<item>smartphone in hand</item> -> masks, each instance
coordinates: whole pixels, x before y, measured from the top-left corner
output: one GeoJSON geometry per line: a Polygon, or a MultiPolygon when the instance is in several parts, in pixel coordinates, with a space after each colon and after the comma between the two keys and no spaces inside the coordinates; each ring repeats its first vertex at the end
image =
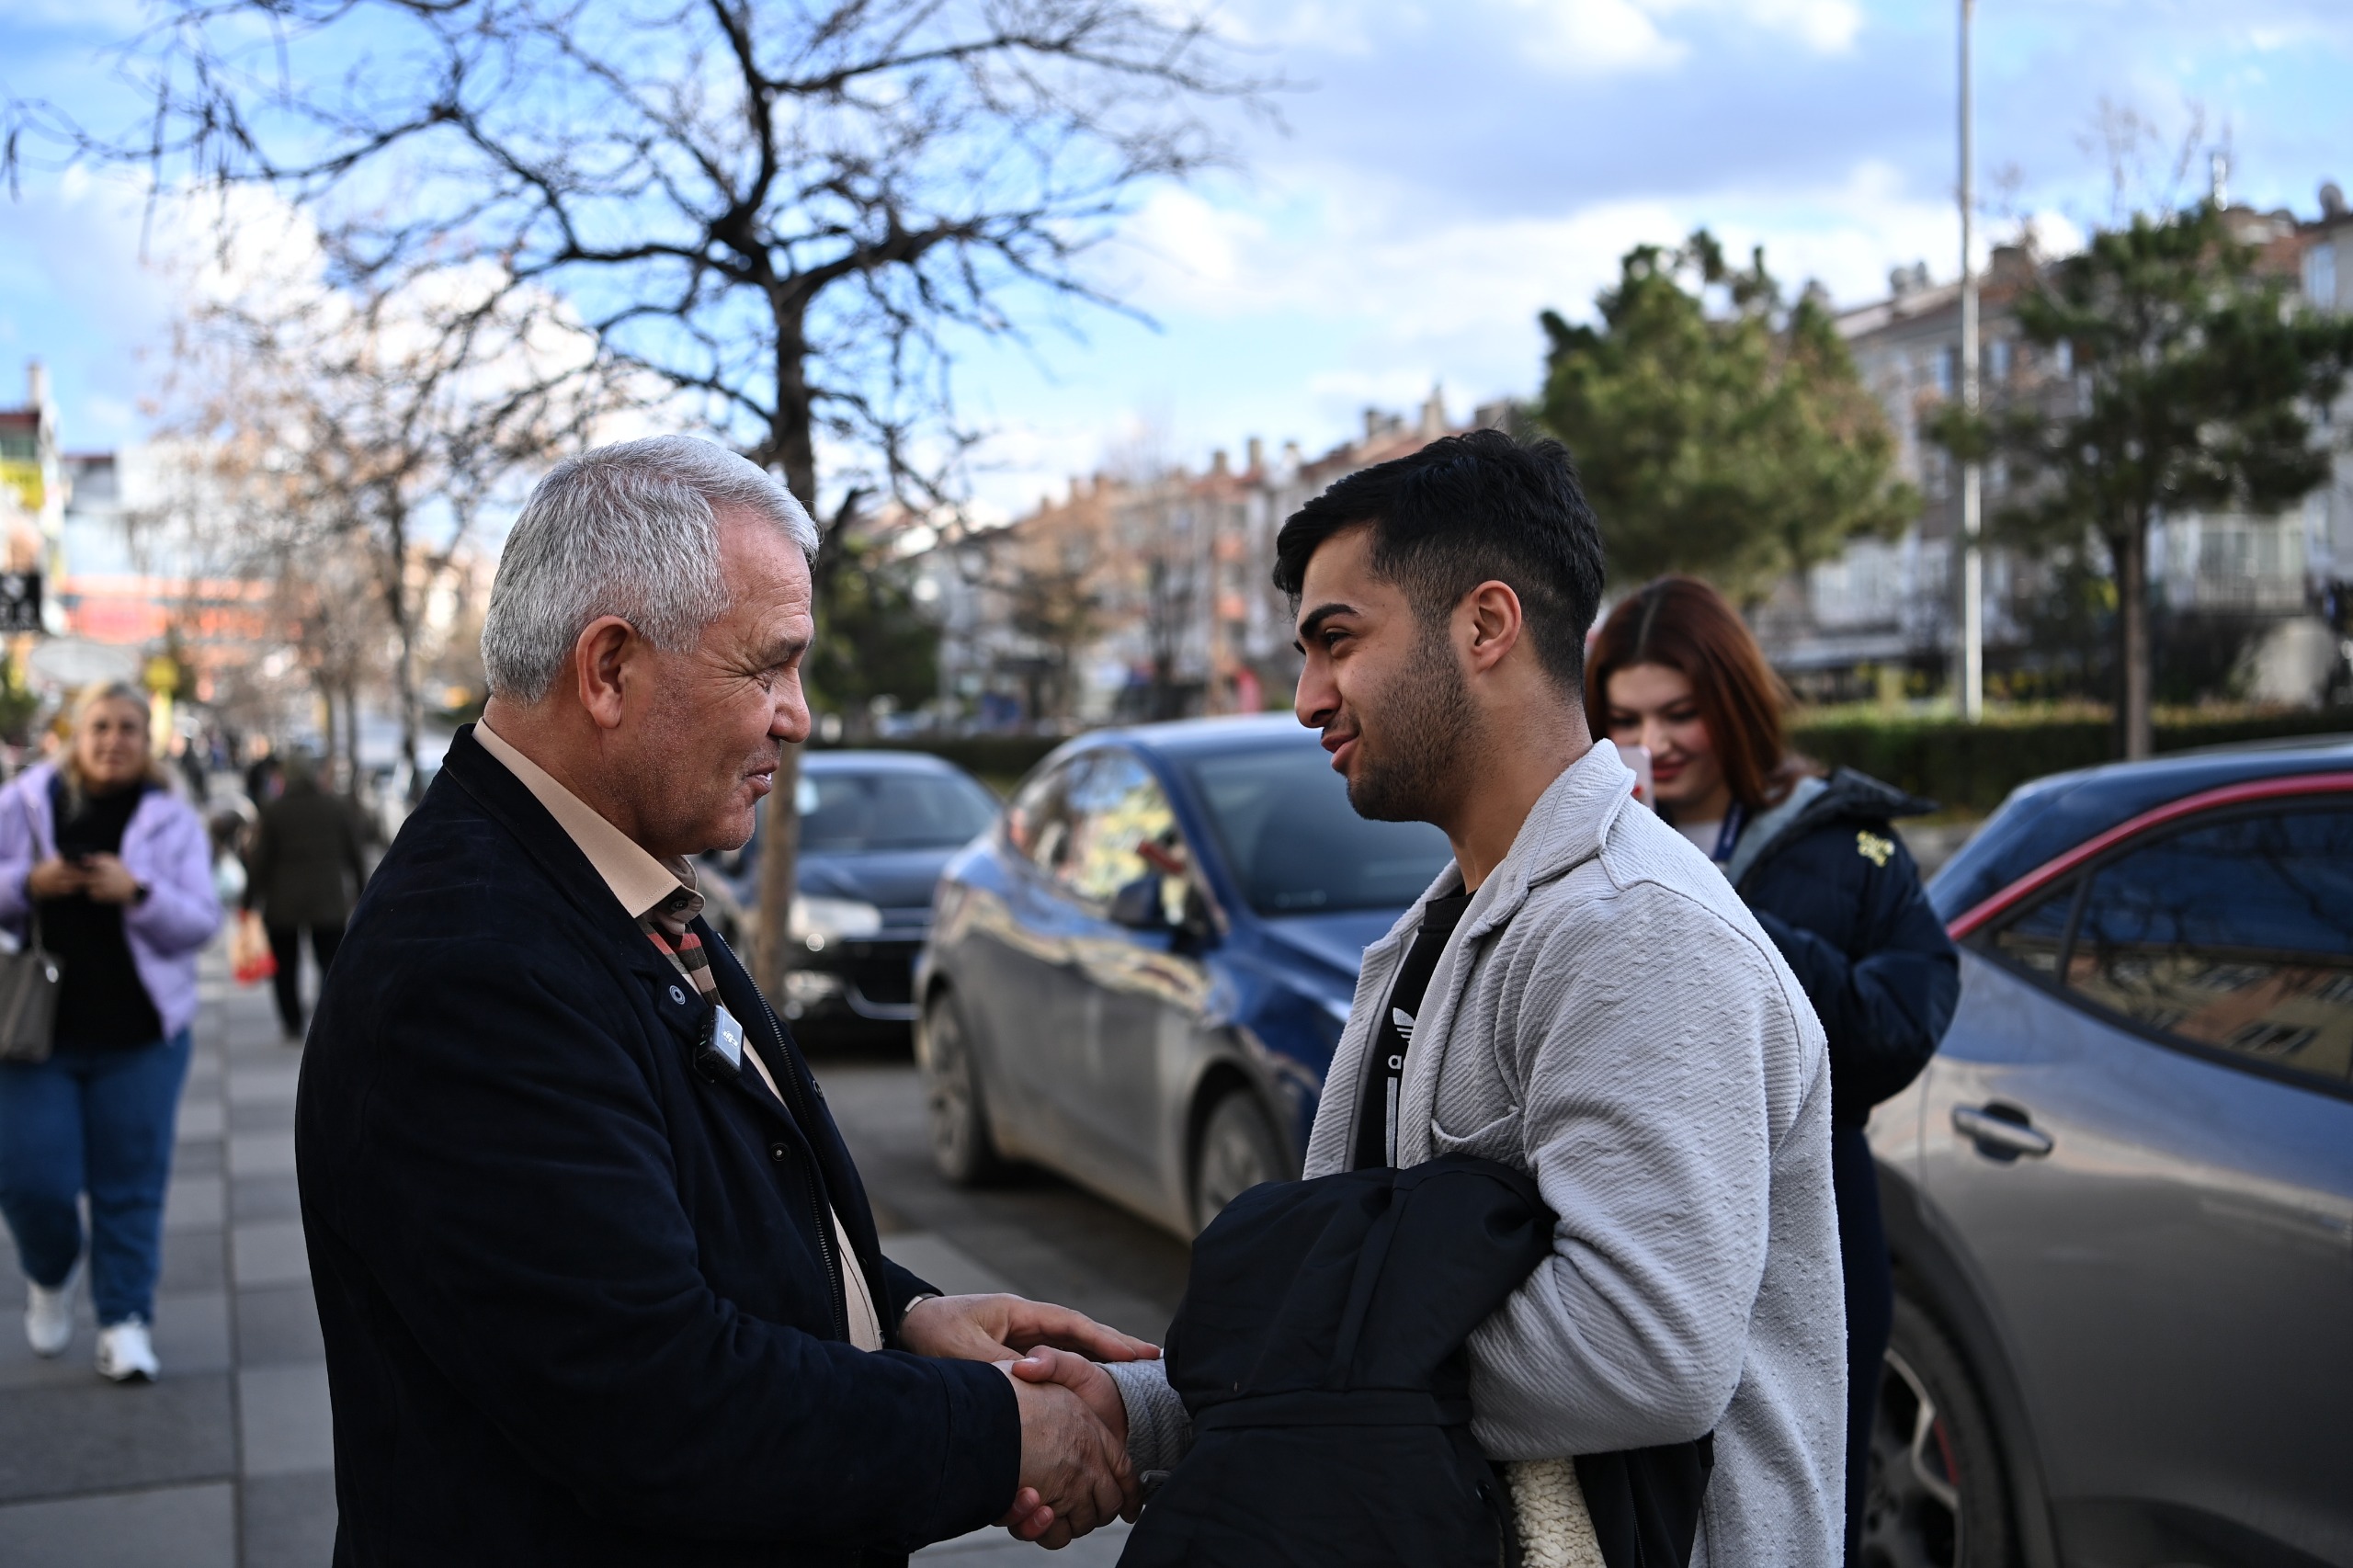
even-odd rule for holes
{"type": "Polygon", "coordinates": [[[1616,743],[1620,758],[1637,775],[1633,796],[1641,803],[1655,811],[1656,805],[1652,754],[1647,746],[1638,744],[1616,743]]]}

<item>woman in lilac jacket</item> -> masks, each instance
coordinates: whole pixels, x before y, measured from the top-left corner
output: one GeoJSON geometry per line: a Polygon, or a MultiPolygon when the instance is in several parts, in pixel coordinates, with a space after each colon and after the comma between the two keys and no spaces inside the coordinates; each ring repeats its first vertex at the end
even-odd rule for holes
{"type": "Polygon", "coordinates": [[[133,687],[119,684],[94,688],[77,702],[73,740],[63,766],[37,764],[0,791],[0,921],[23,939],[37,915],[43,944],[63,965],[51,1056],[41,1063],[0,1062],[0,1203],[28,1281],[27,1336],[36,1353],[53,1358],[70,1343],[85,1242],[77,1201],[89,1195],[88,1263],[98,1333],[97,1371],[113,1381],[152,1380],[159,1371],[150,1335],[160,1256],[163,1203],[197,1005],[197,956],[221,926],[205,829],[196,812],[174,794],[151,759],[147,698],[133,687]]]}

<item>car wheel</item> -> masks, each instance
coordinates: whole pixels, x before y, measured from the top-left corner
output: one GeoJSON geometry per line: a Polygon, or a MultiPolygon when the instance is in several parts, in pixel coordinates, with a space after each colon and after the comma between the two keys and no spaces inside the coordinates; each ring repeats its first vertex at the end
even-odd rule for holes
{"type": "Polygon", "coordinates": [[[995,1149],[988,1129],[978,1072],[960,1012],[951,994],[940,993],[926,1005],[917,1052],[926,1096],[928,1131],[935,1167],[944,1178],[960,1186],[978,1185],[1003,1174],[1006,1164],[995,1149]]]}
{"type": "Polygon", "coordinates": [[[1859,1554],[1864,1568],[2007,1568],[2013,1560],[2006,1483],[1984,1401],[1952,1341],[1921,1306],[1899,1290],[1872,1428],[1859,1554]]]}
{"type": "Polygon", "coordinates": [[[1206,1227],[1233,1198],[1251,1187],[1287,1176],[1278,1139],[1254,1095],[1245,1089],[1232,1089],[1216,1102],[1203,1124],[1195,1165],[1193,1210],[1197,1232],[1206,1227]]]}

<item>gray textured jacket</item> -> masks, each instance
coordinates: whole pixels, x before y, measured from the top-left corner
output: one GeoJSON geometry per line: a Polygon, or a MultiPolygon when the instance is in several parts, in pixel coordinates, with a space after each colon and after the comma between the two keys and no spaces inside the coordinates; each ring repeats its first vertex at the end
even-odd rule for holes
{"type": "MultiPolygon", "coordinates": [[[[1463,917],[1426,992],[1401,1096],[1400,1165],[1458,1152],[1486,1156],[1533,1174],[1558,1221],[1553,1254],[1471,1338],[1475,1437],[1495,1460],[1550,1458],[1645,1447],[1715,1433],[1714,1464],[1693,1562],[1722,1568],[1832,1564],[1842,1553],[1846,1386],[1843,1299],[1829,1162],[1830,1091],[1823,1032],[1795,978],[1719,871],[1675,831],[1630,800],[1634,779],[1608,746],[1596,746],[1549,788],[1463,917]]],[[[1304,1163],[1309,1176],[1346,1168],[1372,1025],[1422,917],[1419,904],[1366,952],[1349,1023],[1336,1050],[1304,1163]]],[[[1118,1369],[1140,1468],[1165,1468],[1183,1443],[1182,1413],[1154,1362],[1118,1369]]],[[[1461,885],[1450,865],[1424,899],[1461,885]]]]}

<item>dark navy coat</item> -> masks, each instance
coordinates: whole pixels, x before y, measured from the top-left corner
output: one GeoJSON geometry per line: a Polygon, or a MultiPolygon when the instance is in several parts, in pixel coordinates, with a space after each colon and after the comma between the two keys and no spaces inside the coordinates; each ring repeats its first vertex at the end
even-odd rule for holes
{"type": "Polygon", "coordinates": [[[1874,1105],[1902,1090],[1924,1069],[1954,1015],[1960,987],[1958,953],[1925,894],[1915,863],[1889,824],[1896,818],[1925,813],[1934,805],[1843,767],[1787,823],[1754,851],[1744,839],[1734,858],[1737,891],[1789,962],[1824,1026],[1831,1065],[1834,1126],[1859,1129],[1874,1105]]]}
{"type": "Polygon", "coordinates": [[[838,1270],[861,1268],[887,1327],[923,1284],[881,1256],[865,1193],[813,1077],[739,964],[706,929],[722,995],[785,1091],[781,1105],[747,1065],[738,1074],[696,1060],[709,1008],[636,926],[560,826],[467,730],[368,887],[330,975],[304,1056],[296,1131],[301,1204],[333,1396],[340,1564],[847,1564],[882,1560],[995,1520],[1013,1500],[1020,1446],[1017,1404],[1004,1374],[990,1366],[850,1346],[838,1270]],[[825,1216],[829,1201],[849,1233],[854,1256],[843,1260],[825,1216]]]}

